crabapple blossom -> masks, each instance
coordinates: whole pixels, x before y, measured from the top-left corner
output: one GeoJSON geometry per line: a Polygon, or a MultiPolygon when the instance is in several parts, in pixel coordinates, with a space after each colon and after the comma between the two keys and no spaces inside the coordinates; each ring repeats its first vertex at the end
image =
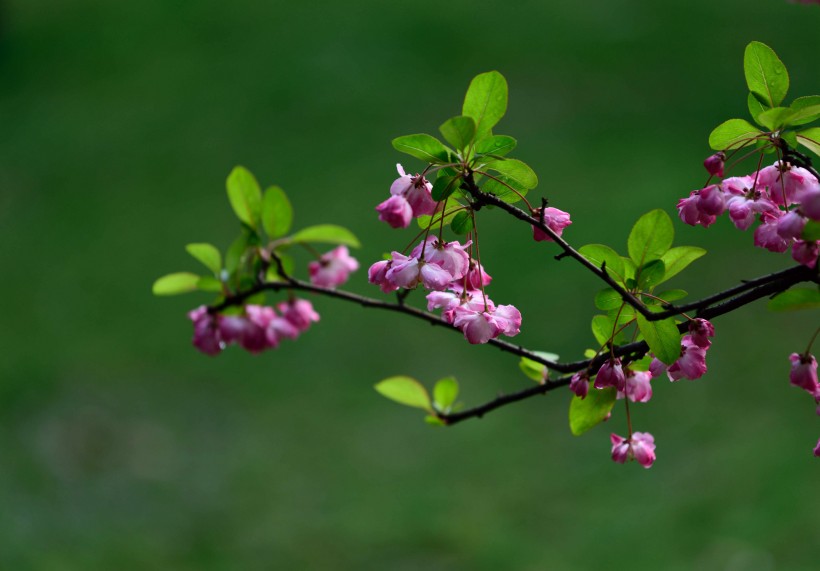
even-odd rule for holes
{"type": "Polygon", "coordinates": [[[389,293],[400,288],[395,284],[388,280],[386,276],[388,271],[392,268],[393,260],[382,260],[371,265],[368,271],[368,281],[373,284],[381,286],[380,287],[383,293],[389,293]]]}
{"type": "Polygon", "coordinates": [[[811,354],[804,354],[792,353],[789,358],[791,362],[791,368],[789,376],[791,384],[801,388],[814,395],[818,393],[820,386],[818,383],[818,365],[815,357],[811,354]]]}
{"type": "Polygon", "coordinates": [[[796,210],[792,210],[785,214],[777,220],[777,232],[779,236],[785,240],[795,239],[799,239],[808,220],[796,210]]]}
{"type": "Polygon", "coordinates": [[[699,225],[707,227],[716,221],[716,216],[705,212],[700,203],[700,191],[692,191],[689,197],[680,199],[677,204],[678,211],[680,219],[685,223],[692,226],[699,225]]]}
{"type": "Polygon", "coordinates": [[[580,398],[583,399],[587,396],[589,389],[589,377],[587,371],[582,371],[574,374],[571,379],[569,387],[572,392],[580,398]]]}
{"type": "Polygon", "coordinates": [[[710,185],[698,191],[698,199],[697,206],[706,216],[717,216],[723,214],[726,208],[726,198],[725,194],[719,185],[710,185]]]}
{"type": "Polygon", "coordinates": [[[797,240],[792,247],[792,258],[799,263],[809,267],[814,267],[820,253],[820,248],[818,245],[818,241],[809,241],[797,240]]]}
{"type": "Polygon", "coordinates": [[[810,219],[817,221],[820,221],[820,188],[819,190],[806,192],[801,203],[801,209],[804,215],[810,219]]]}
{"type": "Polygon", "coordinates": [[[761,224],[755,229],[754,236],[754,244],[759,247],[764,248],[772,252],[781,253],[785,252],[790,247],[791,241],[782,238],[777,231],[777,224],[778,216],[770,212],[765,212],[761,214],[761,224]]]}
{"type": "Polygon", "coordinates": [[[772,201],[787,208],[790,204],[796,204],[801,202],[805,193],[820,189],[820,184],[810,172],[806,169],[778,161],[760,170],[758,176],[758,181],[760,185],[767,188],[772,201]]]}
{"type": "Polygon", "coordinates": [[[379,214],[379,220],[386,222],[393,228],[404,228],[408,226],[413,216],[413,211],[411,205],[403,195],[394,195],[381,203],[375,208],[379,214]]]}
{"type": "Polygon", "coordinates": [[[315,311],[310,301],[302,299],[294,299],[290,301],[281,303],[276,306],[284,319],[295,327],[300,332],[306,331],[310,326],[311,322],[318,322],[320,318],[319,314],[315,311]]]}
{"type": "Polygon", "coordinates": [[[624,390],[618,392],[617,398],[622,399],[625,395],[631,402],[648,402],[652,396],[652,390],[650,382],[652,378],[652,374],[648,371],[634,371],[628,370],[625,376],[625,386],[624,390]]]}
{"type": "Polygon", "coordinates": [[[468,290],[479,290],[491,283],[492,278],[486,271],[480,263],[473,259],[470,259],[469,267],[468,271],[464,277],[464,281],[468,290]]]}
{"type": "Polygon", "coordinates": [[[820,440],[818,440],[818,442],[816,446],[813,451],[814,456],[816,457],[820,457],[820,440]]]}
{"type": "Polygon", "coordinates": [[[629,440],[615,434],[611,434],[612,452],[612,460],[619,463],[624,463],[628,459],[634,459],[645,468],[650,468],[656,459],[654,438],[650,433],[644,432],[635,432],[629,440]]]}
{"type": "Polygon", "coordinates": [[[700,378],[707,370],[707,366],[705,361],[706,349],[697,345],[693,340],[691,335],[684,335],[681,341],[681,355],[666,371],[671,381],[676,381],[682,378],[693,380],[700,378]]]}
{"type": "MultiPolygon", "coordinates": [[[[570,214],[556,208],[548,207],[544,209],[538,208],[533,213],[534,217],[539,220],[543,220],[544,224],[559,236],[561,236],[564,229],[572,223],[570,219],[570,214]]],[[[554,241],[549,235],[540,228],[533,226],[533,236],[535,241],[554,241]]]]}
{"type": "Polygon", "coordinates": [[[598,390],[606,387],[616,387],[616,390],[623,391],[625,387],[625,378],[620,358],[609,358],[599,369],[596,376],[594,385],[598,390]]]}
{"type": "Polygon", "coordinates": [[[209,313],[206,306],[201,306],[189,312],[188,316],[193,323],[194,328],[193,345],[202,352],[209,355],[216,355],[223,349],[223,345],[216,317],[209,313]]]}
{"type": "Polygon", "coordinates": [[[422,175],[407,175],[401,164],[397,164],[397,170],[400,176],[392,184],[390,189],[391,197],[376,207],[379,212],[379,219],[388,222],[393,228],[408,227],[411,218],[426,215],[431,215],[436,212],[438,204],[431,196],[432,184],[422,175]]]}
{"type": "Polygon", "coordinates": [[[460,305],[454,309],[453,325],[461,330],[470,344],[482,344],[503,334],[507,336],[515,336],[520,332],[521,314],[513,305],[501,305],[493,309],[489,305],[486,309],[482,307],[476,308],[468,304],[460,305]]]}
{"type": "Polygon", "coordinates": [[[440,240],[436,237],[431,236],[414,248],[411,253],[411,257],[423,259],[427,262],[433,263],[440,266],[449,273],[452,277],[451,281],[458,280],[464,277],[470,266],[470,257],[466,250],[472,243],[469,241],[463,245],[456,241],[446,243],[440,240]]]}
{"type": "Polygon", "coordinates": [[[721,151],[706,158],[703,163],[705,168],[710,175],[721,177],[724,175],[724,163],[726,159],[726,155],[721,151]]]}
{"type": "Polygon", "coordinates": [[[322,255],[318,261],[310,262],[308,267],[310,276],[311,283],[321,287],[334,288],[345,283],[349,279],[349,274],[359,268],[359,264],[357,260],[350,256],[347,246],[342,245],[322,255]]]}
{"type": "Polygon", "coordinates": [[[710,337],[714,337],[714,326],[707,320],[700,318],[696,318],[689,321],[689,332],[692,342],[696,345],[704,349],[708,349],[711,344],[710,337]]]}
{"type": "Polygon", "coordinates": [[[453,279],[452,275],[438,264],[424,261],[414,256],[409,257],[397,252],[392,252],[392,266],[385,274],[385,280],[398,287],[412,289],[420,283],[428,290],[444,290],[453,279]]]}

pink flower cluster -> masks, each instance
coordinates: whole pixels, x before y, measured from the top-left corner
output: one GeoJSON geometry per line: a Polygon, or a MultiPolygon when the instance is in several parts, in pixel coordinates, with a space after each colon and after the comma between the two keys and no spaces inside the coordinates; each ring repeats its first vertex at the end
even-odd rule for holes
{"type": "Polygon", "coordinates": [[[349,279],[349,274],[358,269],[359,265],[358,261],[350,255],[347,246],[340,246],[322,255],[317,261],[313,261],[308,264],[308,267],[311,283],[321,287],[334,288],[345,283],[349,279]]]}
{"type": "Polygon", "coordinates": [[[632,434],[631,438],[627,439],[615,434],[611,434],[612,452],[612,460],[619,463],[624,463],[628,459],[634,459],[645,468],[650,468],[656,459],[654,438],[650,433],[642,432],[636,432],[632,434]]]}
{"type": "Polygon", "coordinates": [[[400,176],[392,184],[390,190],[391,197],[378,205],[376,209],[379,214],[379,220],[386,222],[393,228],[406,228],[412,219],[424,215],[431,215],[436,212],[438,204],[431,196],[432,185],[422,174],[413,176],[406,174],[401,164],[397,164],[397,169],[400,176]]]}
{"type": "Polygon", "coordinates": [[[277,304],[278,314],[272,307],[253,305],[246,305],[244,315],[223,315],[210,313],[204,305],[189,312],[188,317],[192,320],[194,328],[193,345],[202,352],[211,355],[216,355],[229,345],[235,342],[251,353],[258,353],[264,350],[277,347],[283,338],[294,339],[309,328],[311,323],[319,321],[319,315],[308,300],[296,299],[291,301],[277,304]]]}
{"type": "Polygon", "coordinates": [[[413,249],[409,257],[394,251],[390,259],[377,262],[371,266],[368,273],[369,281],[379,286],[385,294],[402,288],[411,289],[419,285],[432,292],[427,297],[429,311],[441,307],[443,319],[461,330],[469,342],[474,344],[485,343],[501,334],[513,336],[519,333],[521,322],[521,313],[511,305],[497,306],[483,294],[482,288],[491,282],[491,277],[476,260],[472,259],[467,250],[471,243],[444,242],[435,237],[428,237],[413,249]]]}
{"type": "MultiPolygon", "coordinates": [[[[727,178],[720,182],[692,192],[689,197],[680,199],[677,206],[680,218],[687,224],[707,227],[716,221],[717,217],[726,212],[737,229],[748,230],[757,219],[761,222],[754,232],[754,242],[756,246],[780,253],[786,252],[791,247],[793,260],[810,267],[816,264],[820,244],[816,241],[801,240],[801,235],[808,220],[820,220],[820,182],[806,169],[779,161],[748,176],[727,178]]],[[[708,158],[705,164],[711,174],[721,176],[723,171],[722,160],[717,160],[715,155],[708,158]]]]}
{"type": "Polygon", "coordinates": [[[681,356],[669,367],[656,358],[651,362],[650,371],[654,379],[665,372],[672,382],[682,379],[694,380],[700,378],[707,372],[706,357],[706,352],[712,344],[709,338],[714,337],[714,327],[708,320],[697,318],[690,321],[689,328],[689,334],[683,336],[681,340],[681,356]]]}
{"type": "MultiPolygon", "coordinates": [[[[814,398],[816,403],[820,405],[820,383],[818,380],[818,364],[816,358],[811,353],[807,352],[803,354],[793,353],[789,357],[791,362],[790,379],[790,383],[806,391],[814,398]]],[[[819,441],[813,452],[815,456],[820,457],[820,441],[819,441]]],[[[816,408],[818,416],[820,414],[820,406],[816,408]]]]}

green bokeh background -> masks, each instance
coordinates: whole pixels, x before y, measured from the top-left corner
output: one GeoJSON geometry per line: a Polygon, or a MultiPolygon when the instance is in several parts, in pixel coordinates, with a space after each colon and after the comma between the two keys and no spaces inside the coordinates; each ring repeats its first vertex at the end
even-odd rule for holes
{"type": "MultiPolygon", "coordinates": [[[[212,360],[191,349],[187,311],[207,297],[152,298],[149,285],[160,274],[197,268],[182,248],[187,242],[210,241],[226,248],[238,230],[224,193],[224,178],[234,164],[246,164],[264,184],[281,184],[293,199],[297,225],[336,221],[351,227],[365,244],[356,254],[365,266],[412,237],[378,222],[372,207],[386,197],[396,161],[419,168],[393,151],[388,141],[399,134],[428,131],[456,112],[472,75],[498,68],[510,81],[510,109],[498,130],[519,138],[518,156],[535,167],[550,203],[573,213],[567,236],[575,245],[601,241],[623,249],[630,224],[650,207],[674,211],[675,200],[702,183],[707,133],[722,119],[746,114],[741,51],[753,38],[771,44],[790,67],[793,96],[818,92],[815,51],[820,7],[769,1],[605,2],[351,2],[6,0],[0,30],[0,224],[3,309],[0,336],[0,568],[16,570],[451,569],[817,569],[819,462],[810,455],[820,429],[810,398],[788,385],[788,353],[803,348],[818,316],[767,313],[762,302],[717,320],[708,376],[696,382],[656,383],[652,404],[634,407],[634,423],[656,436],[658,461],[650,471],[610,462],[608,433],[626,431],[620,406],[608,424],[576,439],[567,428],[568,392],[551,393],[450,429],[426,427],[418,413],[381,399],[370,386],[383,377],[404,372],[427,382],[454,373],[468,405],[529,385],[513,358],[488,347],[471,347],[449,332],[331,300],[315,299],[323,321],[297,342],[257,357],[233,349],[212,360]]],[[[574,360],[593,341],[588,327],[596,281],[569,261],[555,262],[549,245],[533,243],[522,226],[488,211],[481,216],[483,261],[495,278],[490,294],[500,303],[515,303],[525,316],[520,342],[574,360]]],[[[705,246],[711,253],[669,284],[699,295],[788,265],[790,260],[752,247],[751,238],[722,220],[708,231],[676,223],[677,243],[705,246]]],[[[349,283],[352,291],[375,294],[361,270],[349,283]]]]}

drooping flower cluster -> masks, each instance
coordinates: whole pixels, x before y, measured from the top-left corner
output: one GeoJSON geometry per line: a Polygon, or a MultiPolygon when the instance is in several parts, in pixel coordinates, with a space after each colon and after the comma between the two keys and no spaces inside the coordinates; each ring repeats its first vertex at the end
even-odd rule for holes
{"type": "MultiPolygon", "coordinates": [[[[689,197],[680,199],[677,206],[680,218],[687,224],[708,227],[721,215],[726,212],[734,225],[741,230],[748,230],[757,219],[761,222],[754,232],[754,245],[782,254],[791,248],[792,256],[795,261],[810,267],[816,264],[820,245],[817,240],[802,240],[803,230],[808,220],[820,220],[820,182],[807,170],[782,161],[773,164],[747,176],[727,178],[720,182],[692,192],[689,197]]],[[[721,157],[714,155],[706,160],[705,165],[710,174],[722,177],[723,165],[721,157]]]]}
{"type": "Polygon", "coordinates": [[[192,320],[194,328],[193,345],[202,352],[211,355],[217,355],[229,345],[235,343],[252,353],[258,353],[267,349],[276,348],[283,339],[295,339],[303,332],[307,330],[312,322],[317,322],[320,318],[309,301],[302,299],[296,299],[277,304],[276,311],[273,307],[254,305],[246,305],[242,315],[224,315],[211,313],[206,306],[201,306],[189,312],[188,317],[192,320]]]}
{"type": "Polygon", "coordinates": [[[311,283],[320,287],[333,288],[343,284],[348,280],[350,273],[357,270],[360,267],[358,261],[350,255],[347,246],[340,246],[320,256],[318,260],[310,262],[308,266],[311,283]]]}
{"type": "Polygon", "coordinates": [[[629,440],[615,434],[611,434],[612,452],[612,460],[619,463],[624,463],[628,459],[634,459],[645,468],[650,468],[656,459],[654,438],[650,433],[644,432],[634,432],[629,440]]]}
{"type": "Polygon", "coordinates": [[[378,205],[376,209],[379,213],[379,220],[386,222],[393,228],[406,228],[412,219],[424,215],[431,215],[435,213],[438,205],[431,197],[432,184],[422,175],[418,174],[414,176],[406,174],[401,164],[396,164],[400,176],[392,184],[390,190],[391,197],[378,205]]]}
{"type": "Polygon", "coordinates": [[[656,358],[651,362],[650,369],[653,378],[660,376],[665,372],[672,382],[682,379],[694,380],[700,378],[707,372],[706,353],[711,345],[709,338],[714,336],[714,327],[708,320],[697,318],[690,321],[689,326],[689,334],[683,336],[681,340],[681,356],[669,367],[656,358]]]}

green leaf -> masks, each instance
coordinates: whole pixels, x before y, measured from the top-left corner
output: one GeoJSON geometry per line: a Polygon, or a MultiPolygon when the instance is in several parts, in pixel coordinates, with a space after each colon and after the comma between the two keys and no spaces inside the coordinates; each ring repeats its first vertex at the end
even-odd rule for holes
{"type": "Polygon", "coordinates": [[[607,311],[607,310],[616,309],[622,305],[623,301],[619,293],[611,288],[607,288],[598,292],[595,297],[594,301],[596,308],[607,311]]]}
{"type": "Polygon", "coordinates": [[[760,102],[754,95],[753,93],[749,92],[747,99],[747,105],[750,113],[752,117],[757,123],[762,125],[758,119],[759,115],[765,111],[769,109],[769,107],[760,102]]]}
{"type": "MultiPolygon", "coordinates": [[[[539,362],[526,357],[522,357],[519,362],[519,367],[524,374],[529,378],[539,383],[543,383],[548,375],[548,371],[547,366],[539,362]]],[[[558,354],[548,352],[536,351],[534,353],[540,357],[548,361],[557,362],[559,358],[558,354]]]]}
{"type": "Polygon", "coordinates": [[[617,390],[613,387],[590,390],[588,394],[584,399],[574,396],[571,401],[569,411],[569,419],[570,429],[573,435],[578,436],[586,432],[607,418],[616,402],[617,390]]]}
{"type": "Polygon", "coordinates": [[[188,272],[180,272],[166,275],[156,280],[153,285],[152,290],[153,294],[159,296],[165,296],[176,295],[191,292],[197,290],[197,285],[201,276],[188,272]]]}
{"type": "Polygon", "coordinates": [[[223,291],[222,283],[216,278],[212,276],[201,276],[197,282],[197,289],[201,291],[209,292],[214,293],[222,293],[223,291]]]}
{"type": "Polygon", "coordinates": [[[658,284],[664,281],[665,271],[665,263],[661,260],[653,260],[643,265],[639,270],[637,274],[639,276],[638,281],[638,288],[645,291],[650,291],[658,284]]]}
{"type": "Polygon", "coordinates": [[[434,183],[431,192],[433,200],[438,201],[442,201],[449,197],[458,187],[458,181],[460,180],[460,176],[450,176],[439,174],[434,183]]]}
{"type": "Polygon", "coordinates": [[[472,142],[476,132],[476,121],[471,117],[462,115],[449,119],[438,128],[446,140],[458,150],[466,150],[472,142]]]}
{"type": "Polygon", "coordinates": [[[641,216],[633,227],[628,238],[628,250],[630,258],[639,266],[653,260],[660,259],[671,247],[674,237],[674,228],[670,217],[662,209],[655,209],[641,216]]]}
{"type": "Polygon", "coordinates": [[[193,257],[199,261],[216,275],[220,274],[222,267],[222,261],[220,251],[214,246],[207,243],[192,243],[185,246],[187,252],[193,257]]]}
{"type": "Polygon", "coordinates": [[[668,365],[674,363],[680,356],[681,350],[681,346],[680,342],[681,336],[673,317],[657,321],[649,321],[640,314],[636,316],[639,329],[650,349],[660,361],[668,365]]]}
{"type": "Polygon", "coordinates": [[[671,302],[679,300],[684,298],[689,294],[684,290],[680,289],[674,289],[670,290],[666,290],[655,295],[663,300],[667,302],[671,302]]]}
{"type": "Polygon", "coordinates": [[[771,131],[776,131],[781,129],[790,124],[790,120],[795,116],[796,112],[788,107],[776,107],[765,111],[758,116],[758,122],[769,129],[771,131]]]}
{"type": "Polygon", "coordinates": [[[475,150],[476,153],[481,154],[490,154],[499,156],[503,156],[512,151],[517,145],[517,141],[513,137],[501,135],[495,135],[488,137],[477,143],[475,150]]]}
{"type": "Polygon", "coordinates": [[[476,125],[476,139],[481,140],[499,122],[506,112],[508,96],[508,89],[506,79],[498,71],[490,71],[479,75],[473,78],[468,88],[463,105],[462,114],[474,118],[476,125]]]}
{"type": "Polygon", "coordinates": [[[804,228],[801,236],[803,240],[807,241],[811,241],[820,240],[820,221],[808,220],[804,228]]]}
{"type": "Polygon", "coordinates": [[[432,415],[427,415],[424,420],[427,424],[435,426],[446,426],[446,423],[442,420],[436,416],[432,415]]]}
{"type": "Polygon", "coordinates": [[[404,405],[412,407],[420,408],[432,413],[432,408],[429,395],[424,386],[416,380],[412,378],[404,376],[394,376],[381,381],[374,386],[375,390],[387,398],[404,405]]]}
{"type": "Polygon", "coordinates": [[[813,127],[815,128],[810,128],[797,133],[797,138],[799,143],[807,148],[820,157],[820,127],[813,127]]]}
{"type": "Polygon", "coordinates": [[[591,330],[599,345],[603,346],[610,342],[614,329],[613,321],[607,315],[596,315],[592,317],[591,326],[591,330]]]}
{"type": "Polygon", "coordinates": [[[768,309],[771,311],[784,311],[810,309],[815,309],[820,308],[820,291],[816,288],[792,288],[778,295],[768,302],[768,309]]]}
{"type": "Polygon", "coordinates": [[[516,159],[490,159],[485,162],[487,168],[503,175],[506,179],[514,181],[518,185],[526,189],[532,189],[536,187],[538,183],[538,179],[536,173],[525,163],[516,159]]]}
{"type": "Polygon", "coordinates": [[[606,271],[618,281],[622,284],[625,282],[624,263],[622,257],[610,247],[602,244],[587,244],[579,249],[580,253],[597,267],[601,267],[605,264],[606,271]]]}
{"type": "Polygon", "coordinates": [[[709,145],[714,150],[726,150],[744,146],[756,137],[761,135],[762,131],[743,119],[731,119],[719,125],[712,131],[709,137],[709,145]]]}
{"type": "Polygon", "coordinates": [[[258,183],[252,173],[242,166],[236,166],[227,178],[226,185],[229,201],[235,213],[240,220],[252,228],[257,229],[261,214],[261,191],[258,183]]]}
{"type": "Polygon", "coordinates": [[[493,194],[507,203],[513,204],[521,200],[521,196],[526,196],[528,189],[523,186],[517,181],[500,174],[494,174],[492,178],[488,178],[484,183],[482,187],[483,191],[493,194]]]}
{"type": "Polygon", "coordinates": [[[455,215],[450,224],[452,231],[459,235],[464,235],[473,230],[473,219],[469,211],[462,211],[455,215]]]}
{"type": "Polygon", "coordinates": [[[793,101],[790,107],[795,111],[795,115],[790,118],[790,125],[797,126],[812,122],[820,118],[820,96],[815,95],[797,98],[793,101]]]}
{"type": "Polygon", "coordinates": [[[429,163],[435,163],[440,164],[448,162],[450,152],[439,140],[432,136],[427,134],[415,134],[396,138],[392,142],[393,147],[399,151],[405,153],[429,163]]]}
{"type": "Polygon", "coordinates": [[[782,102],[788,92],[789,84],[789,77],[785,66],[772,49],[761,42],[754,41],[747,45],[744,55],[744,70],[749,90],[763,103],[770,107],[776,107],[782,102]]]}
{"type": "Polygon", "coordinates": [[[243,231],[241,235],[233,242],[226,252],[225,261],[225,268],[229,274],[233,274],[238,268],[241,263],[242,258],[250,244],[250,237],[248,233],[243,231]]]}
{"type": "Polygon", "coordinates": [[[434,401],[437,409],[441,411],[447,411],[455,402],[458,396],[459,390],[459,386],[457,380],[453,377],[447,377],[441,379],[434,384],[433,395],[434,401]]]}
{"type": "Polygon", "coordinates": [[[277,186],[271,186],[266,190],[263,198],[262,213],[262,220],[265,231],[270,238],[274,239],[285,235],[290,231],[293,218],[293,210],[291,204],[283,190],[277,186]]]}
{"type": "Polygon", "coordinates": [[[325,243],[345,245],[357,248],[362,246],[354,234],[345,228],[340,226],[328,224],[307,227],[297,232],[290,237],[290,241],[298,243],[325,243]]]}
{"type": "MultiPolygon", "coordinates": [[[[438,226],[442,221],[440,212],[432,216],[426,215],[419,216],[417,219],[417,223],[420,228],[425,229],[431,226],[438,226]]],[[[451,202],[444,214],[444,218],[443,223],[445,226],[449,225],[457,214],[464,211],[464,207],[458,203],[451,202]]]]}
{"type": "Polygon", "coordinates": [[[657,283],[662,283],[681,272],[693,262],[706,254],[706,250],[702,248],[690,246],[682,246],[669,249],[661,258],[665,266],[665,274],[662,280],[657,283]]]}

